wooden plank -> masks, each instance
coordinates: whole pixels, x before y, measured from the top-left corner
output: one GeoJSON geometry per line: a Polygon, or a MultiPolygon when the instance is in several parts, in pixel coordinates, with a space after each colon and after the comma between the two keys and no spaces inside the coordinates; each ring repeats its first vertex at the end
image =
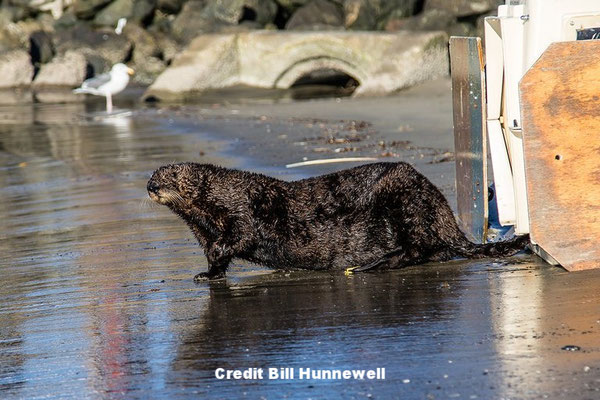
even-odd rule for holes
{"type": "Polygon", "coordinates": [[[459,225],[471,240],[485,243],[488,221],[487,152],[486,142],[485,81],[483,56],[480,38],[462,37],[451,37],[450,42],[451,68],[452,80],[455,148],[458,215],[459,225]]]}
{"type": "Polygon", "coordinates": [[[600,157],[600,56],[600,41],[575,41],[552,44],[523,78],[520,85],[520,94],[531,239],[537,244],[569,271],[600,267],[600,157]]]}

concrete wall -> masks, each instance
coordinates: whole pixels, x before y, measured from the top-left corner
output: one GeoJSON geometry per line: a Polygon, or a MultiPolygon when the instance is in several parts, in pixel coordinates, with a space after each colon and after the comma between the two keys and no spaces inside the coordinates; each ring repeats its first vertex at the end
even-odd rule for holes
{"type": "Polygon", "coordinates": [[[402,32],[392,33],[370,32],[290,32],[256,31],[247,33],[202,35],[193,40],[190,44],[156,80],[149,88],[146,95],[164,99],[175,99],[191,92],[230,87],[236,85],[245,85],[261,88],[288,88],[299,78],[311,71],[325,68],[339,70],[357,79],[360,84],[354,95],[372,95],[389,93],[448,73],[447,36],[442,32],[402,32]]]}

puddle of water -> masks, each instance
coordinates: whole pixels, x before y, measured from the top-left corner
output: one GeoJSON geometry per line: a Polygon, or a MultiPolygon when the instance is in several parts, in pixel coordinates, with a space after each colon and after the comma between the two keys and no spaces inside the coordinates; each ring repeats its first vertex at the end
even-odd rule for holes
{"type": "Polygon", "coordinates": [[[427,397],[492,398],[593,391],[599,386],[597,369],[600,358],[597,272],[566,274],[527,257],[505,263],[460,262],[409,268],[401,271],[353,276],[322,272],[274,272],[243,263],[233,266],[226,281],[194,284],[191,277],[206,267],[205,258],[185,226],[167,210],[146,200],[145,184],[152,170],[165,163],[183,160],[200,160],[228,165],[240,162],[218,156],[228,144],[212,139],[194,124],[147,113],[103,120],[85,104],[37,105],[0,107],[0,221],[0,270],[4,278],[0,290],[0,398],[173,398],[260,398],[420,398],[427,397]],[[386,381],[251,380],[229,381],[215,379],[215,368],[241,369],[254,368],[334,369],[386,369],[386,381]],[[562,352],[563,345],[578,345],[582,351],[562,352]]]}

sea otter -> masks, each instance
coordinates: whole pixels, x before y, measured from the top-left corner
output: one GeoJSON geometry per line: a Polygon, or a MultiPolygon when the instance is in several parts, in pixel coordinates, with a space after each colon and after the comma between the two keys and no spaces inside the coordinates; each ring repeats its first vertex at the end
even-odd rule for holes
{"type": "Polygon", "coordinates": [[[151,199],[168,207],[185,221],[203,248],[209,264],[208,272],[197,274],[194,280],[222,278],[233,258],[243,259],[269,267],[281,269],[340,270],[355,267],[354,271],[395,268],[433,261],[443,261],[458,257],[473,258],[509,256],[523,249],[528,242],[528,236],[522,236],[508,241],[479,245],[470,242],[460,230],[446,199],[430,181],[407,163],[373,163],[321,176],[289,182],[255,173],[225,168],[213,165],[187,162],[163,166],[156,170],[146,186],[151,199]]]}

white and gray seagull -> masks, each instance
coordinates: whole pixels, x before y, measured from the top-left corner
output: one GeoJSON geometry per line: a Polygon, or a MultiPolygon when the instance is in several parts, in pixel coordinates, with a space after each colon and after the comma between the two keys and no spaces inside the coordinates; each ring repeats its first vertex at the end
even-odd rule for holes
{"type": "Polygon", "coordinates": [[[114,64],[109,72],[91,78],[84,81],[81,86],[73,91],[75,93],[86,93],[106,97],[106,109],[107,113],[112,113],[112,95],[116,94],[124,90],[129,82],[129,76],[133,75],[134,71],[122,63],[114,64]]]}

